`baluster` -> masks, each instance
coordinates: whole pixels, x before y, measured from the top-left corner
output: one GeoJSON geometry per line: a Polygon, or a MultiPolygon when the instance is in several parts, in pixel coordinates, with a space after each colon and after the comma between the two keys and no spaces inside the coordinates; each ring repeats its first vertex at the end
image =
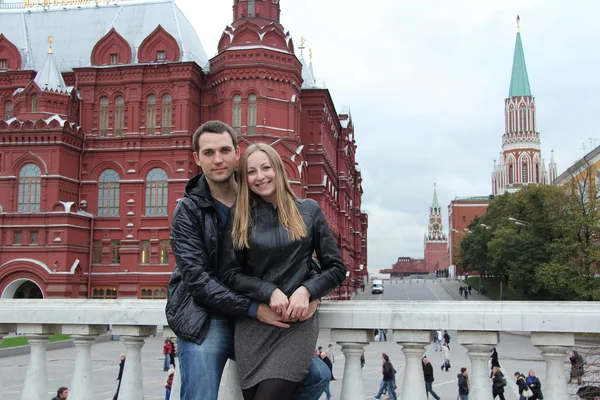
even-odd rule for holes
{"type": "Polygon", "coordinates": [[[395,341],[402,346],[402,351],[406,359],[404,373],[401,399],[407,399],[422,400],[426,399],[426,393],[423,375],[422,359],[425,352],[425,347],[432,342],[432,333],[430,330],[424,331],[394,330],[393,332],[395,341]]]}
{"type": "Polygon", "coordinates": [[[93,400],[93,368],[92,363],[91,348],[95,340],[100,334],[105,334],[108,330],[108,326],[102,325],[64,325],[62,328],[62,333],[71,335],[74,344],[76,348],[76,355],[73,378],[69,392],[69,400],[93,400]]]}
{"type": "Polygon", "coordinates": [[[52,335],[53,331],[53,327],[49,325],[33,324],[19,324],[17,330],[19,333],[27,335],[29,339],[30,351],[30,357],[25,378],[24,387],[21,396],[21,400],[47,400],[48,395],[47,380],[46,357],[46,350],[49,339],[52,335]]]}
{"type": "MultiPolygon", "coordinates": [[[[225,381],[224,383],[225,389],[222,400],[243,400],[243,397],[241,389],[239,376],[237,368],[236,362],[232,360],[228,360],[225,370],[225,381]]],[[[222,398],[219,396],[220,400],[222,398]]]]}
{"type": "MultiPolygon", "coordinates": [[[[468,350],[467,354],[471,362],[471,371],[469,371],[470,383],[470,388],[469,397],[479,400],[492,400],[492,387],[490,377],[490,370],[488,367],[488,361],[491,355],[491,350],[499,343],[499,336],[498,332],[477,331],[459,331],[457,341],[459,343],[468,350]]],[[[456,365],[459,371],[461,366],[456,365]]]]}
{"type": "Polygon", "coordinates": [[[534,346],[541,350],[541,354],[546,363],[546,377],[543,383],[543,388],[544,398],[548,400],[566,400],[570,399],[564,367],[568,352],[574,347],[574,333],[554,333],[532,332],[532,342],[534,346]]]}
{"type": "MultiPolygon", "coordinates": [[[[16,325],[12,324],[0,324],[0,343],[2,343],[5,336],[12,332],[15,332],[17,329],[16,325]]],[[[2,367],[0,364],[0,400],[3,400],[3,396],[2,371],[2,367]]]]}
{"type": "Polygon", "coordinates": [[[145,339],[152,335],[156,334],[156,326],[113,326],[112,333],[123,337],[124,344],[126,348],[126,359],[119,393],[118,400],[143,400],[143,377],[141,355],[141,349],[145,343],[145,339]]]}
{"type": "Polygon", "coordinates": [[[341,400],[361,400],[365,398],[362,377],[362,372],[360,359],[364,352],[364,347],[373,340],[373,330],[331,329],[331,338],[342,347],[342,351],[345,357],[345,363],[343,377],[341,396],[341,400]]]}

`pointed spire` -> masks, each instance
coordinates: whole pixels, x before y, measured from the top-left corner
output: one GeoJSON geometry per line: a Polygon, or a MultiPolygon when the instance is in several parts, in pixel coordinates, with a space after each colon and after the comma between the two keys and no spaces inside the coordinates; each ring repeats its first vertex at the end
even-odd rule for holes
{"type": "Polygon", "coordinates": [[[52,37],[50,36],[48,40],[50,45],[46,59],[42,67],[38,72],[34,80],[38,86],[42,91],[49,90],[60,92],[67,92],[68,90],[61,73],[56,64],[55,57],[52,50],[52,37]]]}
{"type": "Polygon", "coordinates": [[[517,34],[515,48],[511,78],[509,93],[508,97],[531,96],[531,92],[528,77],[520,31],[520,17],[517,15],[517,34]]]}
{"type": "Polygon", "coordinates": [[[432,204],[432,208],[436,208],[438,209],[440,208],[438,199],[437,192],[436,183],[434,183],[434,192],[432,204]]]}

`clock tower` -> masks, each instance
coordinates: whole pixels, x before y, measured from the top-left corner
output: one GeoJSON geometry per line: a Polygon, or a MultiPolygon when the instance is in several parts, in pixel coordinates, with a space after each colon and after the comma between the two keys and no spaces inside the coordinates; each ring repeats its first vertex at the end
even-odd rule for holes
{"type": "Polygon", "coordinates": [[[443,229],[442,214],[442,210],[439,204],[436,187],[434,183],[434,191],[432,204],[430,210],[428,229],[427,235],[425,237],[425,263],[428,272],[434,272],[437,268],[438,262],[448,254],[448,245],[447,236],[443,229]]]}

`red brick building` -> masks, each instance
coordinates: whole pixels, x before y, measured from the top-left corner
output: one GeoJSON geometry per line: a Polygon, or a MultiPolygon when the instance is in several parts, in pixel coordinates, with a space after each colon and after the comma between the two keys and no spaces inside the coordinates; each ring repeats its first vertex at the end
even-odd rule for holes
{"type": "Polygon", "coordinates": [[[419,275],[428,274],[429,272],[427,269],[426,264],[424,259],[416,259],[409,257],[399,257],[396,263],[393,264],[391,269],[384,269],[379,271],[379,273],[384,274],[389,274],[391,279],[394,279],[412,275],[419,275]]]}
{"type": "Polygon", "coordinates": [[[233,19],[222,34],[216,56],[209,61],[194,29],[172,0],[110,2],[96,5],[93,0],[71,5],[22,8],[22,4],[0,4],[0,280],[2,298],[25,297],[163,298],[174,263],[169,247],[170,220],[187,180],[199,172],[192,156],[190,137],[203,120],[222,119],[239,131],[242,152],[251,142],[270,143],[282,156],[292,185],[298,196],[315,198],[320,204],[339,244],[349,275],[338,295],[353,293],[367,275],[367,215],[361,211],[362,177],[357,167],[354,123],[349,109],[336,110],[329,90],[316,82],[311,64],[296,52],[292,38],[280,22],[279,0],[233,0],[233,19]]]}

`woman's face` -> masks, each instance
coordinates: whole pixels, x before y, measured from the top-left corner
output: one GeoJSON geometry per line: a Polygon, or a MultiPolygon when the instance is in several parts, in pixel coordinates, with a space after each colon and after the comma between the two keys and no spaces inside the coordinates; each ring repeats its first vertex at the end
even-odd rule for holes
{"type": "Polygon", "coordinates": [[[271,165],[266,153],[260,150],[254,152],[248,157],[247,164],[247,182],[249,187],[252,192],[260,196],[265,200],[271,203],[275,202],[276,188],[275,190],[276,177],[275,172],[271,165]]]}
{"type": "Polygon", "coordinates": [[[529,372],[529,376],[533,376],[531,377],[535,376],[535,374],[533,370],[530,370],[529,372]]]}

